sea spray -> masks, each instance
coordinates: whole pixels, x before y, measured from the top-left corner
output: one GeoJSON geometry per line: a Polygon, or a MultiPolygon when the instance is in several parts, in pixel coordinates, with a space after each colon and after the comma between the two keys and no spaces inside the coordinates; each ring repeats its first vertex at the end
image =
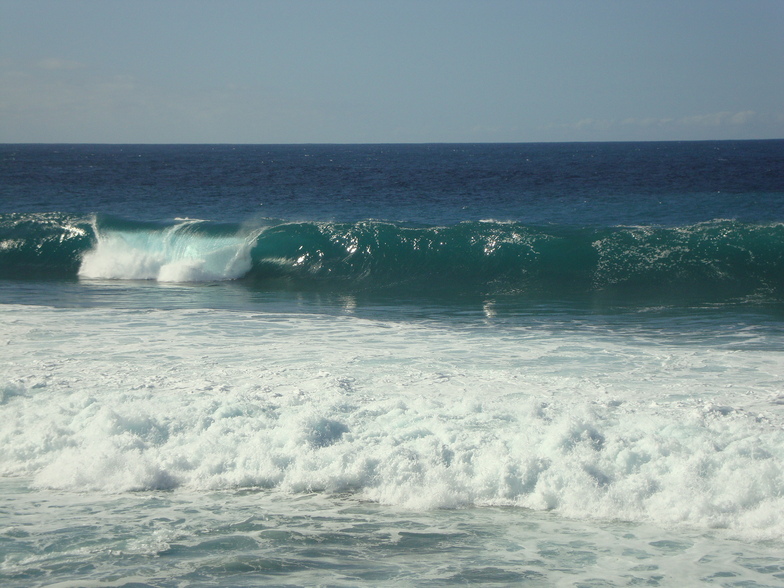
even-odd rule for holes
{"type": "Polygon", "coordinates": [[[220,232],[207,233],[201,230],[202,221],[185,220],[169,226],[156,229],[126,230],[104,230],[94,224],[97,241],[92,249],[84,253],[78,276],[85,278],[145,280],[155,280],[163,282],[196,282],[230,280],[244,276],[251,268],[250,250],[259,231],[254,231],[247,234],[224,234],[220,232]]]}

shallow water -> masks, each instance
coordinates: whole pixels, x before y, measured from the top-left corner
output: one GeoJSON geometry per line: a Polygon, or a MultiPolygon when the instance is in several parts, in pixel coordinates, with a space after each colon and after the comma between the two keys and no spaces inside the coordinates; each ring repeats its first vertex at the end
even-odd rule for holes
{"type": "Polygon", "coordinates": [[[201,493],[178,491],[105,496],[26,490],[22,480],[3,483],[5,500],[2,509],[9,524],[0,531],[6,554],[2,569],[5,586],[107,586],[306,585],[354,586],[368,584],[386,586],[409,584],[432,586],[473,583],[544,586],[712,585],[723,586],[779,586],[784,578],[780,544],[740,542],[688,529],[675,531],[638,523],[611,522],[591,523],[523,509],[491,507],[450,510],[413,511],[359,501],[349,496],[309,494],[294,497],[267,490],[224,491],[201,493]]]}

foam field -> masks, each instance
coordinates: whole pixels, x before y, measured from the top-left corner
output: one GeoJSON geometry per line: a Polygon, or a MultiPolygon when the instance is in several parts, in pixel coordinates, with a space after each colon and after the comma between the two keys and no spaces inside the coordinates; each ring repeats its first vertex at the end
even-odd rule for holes
{"type": "Polygon", "coordinates": [[[98,493],[168,490],[193,492],[248,488],[273,489],[292,496],[317,491],[417,510],[481,506],[506,506],[552,512],[575,520],[615,520],[708,530],[747,540],[784,538],[784,397],[781,390],[784,363],[762,329],[743,328],[712,343],[629,326],[612,328],[579,323],[556,326],[472,324],[460,326],[428,321],[402,323],[353,317],[209,310],[64,309],[6,305],[0,307],[3,345],[0,435],[0,475],[27,479],[32,488],[98,493]]]}

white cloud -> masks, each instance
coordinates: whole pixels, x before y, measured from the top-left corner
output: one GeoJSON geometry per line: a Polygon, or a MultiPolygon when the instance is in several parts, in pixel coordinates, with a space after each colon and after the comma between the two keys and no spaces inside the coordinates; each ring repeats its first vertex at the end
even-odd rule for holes
{"type": "Polygon", "coordinates": [[[627,118],[620,122],[621,125],[643,127],[661,127],[669,125],[673,123],[676,120],[672,118],[656,118],[652,117],[642,118],[638,118],[630,117],[632,118],[627,118]]]}
{"type": "Polygon", "coordinates": [[[183,88],[163,86],[128,75],[103,75],[86,68],[78,72],[66,70],[67,64],[52,62],[45,67],[40,63],[25,70],[0,66],[0,142],[261,142],[312,141],[320,127],[329,123],[329,113],[308,102],[298,102],[252,87],[215,87],[193,92],[183,88]]]}
{"type": "Polygon", "coordinates": [[[85,64],[75,61],[57,58],[48,58],[39,61],[35,64],[38,68],[48,70],[73,70],[85,68],[85,64]]]}
{"type": "Polygon", "coordinates": [[[718,126],[725,123],[732,115],[732,113],[724,111],[726,112],[720,112],[705,114],[694,115],[680,118],[677,122],[678,124],[688,126],[718,126]]]}
{"type": "Polygon", "coordinates": [[[551,126],[546,128],[583,134],[593,133],[597,141],[612,135],[620,137],[642,137],[641,133],[649,133],[652,137],[683,138],[711,138],[705,133],[716,133],[716,138],[723,138],[737,132],[739,137],[744,137],[744,129],[763,127],[768,123],[781,124],[781,114],[762,115],[753,110],[734,111],[724,111],[678,117],[628,117],[622,120],[585,118],[572,123],[551,126]]]}
{"type": "Polygon", "coordinates": [[[586,129],[597,130],[606,130],[612,127],[616,122],[612,120],[602,119],[585,118],[577,122],[574,126],[575,129],[580,130],[586,129]]]}
{"type": "MultiPolygon", "coordinates": [[[[372,111],[353,104],[328,103],[312,97],[293,98],[271,87],[231,84],[195,89],[157,83],[125,75],[107,75],[78,62],[52,58],[33,63],[24,68],[8,60],[0,60],[0,142],[239,142],[398,141],[437,140],[437,130],[412,119],[407,125],[384,129],[382,124],[373,127],[372,111]],[[364,121],[357,133],[356,120],[364,121]]],[[[773,138],[784,136],[784,114],[780,112],[762,112],[748,109],[673,117],[582,118],[571,123],[545,125],[539,128],[527,128],[511,120],[499,125],[488,119],[447,136],[443,140],[535,141],[686,140],[773,138]]]]}
{"type": "Polygon", "coordinates": [[[756,116],[756,112],[752,110],[735,113],[730,119],[731,124],[745,124],[753,120],[756,116]]]}
{"type": "MultiPolygon", "coordinates": [[[[726,111],[686,116],[678,118],[666,117],[668,118],[655,118],[651,117],[643,118],[628,118],[621,121],[621,125],[644,127],[688,127],[692,126],[703,127],[715,127],[731,125],[743,125],[751,122],[757,117],[757,113],[751,110],[736,112],[726,111]]],[[[576,123],[575,128],[580,128],[582,121],[576,123]]]]}

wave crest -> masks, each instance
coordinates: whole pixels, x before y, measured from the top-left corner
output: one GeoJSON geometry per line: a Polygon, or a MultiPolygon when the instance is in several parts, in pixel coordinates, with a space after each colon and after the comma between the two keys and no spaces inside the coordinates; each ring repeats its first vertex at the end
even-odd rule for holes
{"type": "Polygon", "coordinates": [[[252,265],[250,250],[256,235],[220,235],[205,233],[199,229],[203,221],[184,220],[175,225],[158,230],[128,231],[102,231],[96,227],[97,242],[94,247],[84,254],[78,274],[84,278],[155,280],[165,282],[184,282],[229,280],[241,277],[249,271],[252,265]]]}
{"type": "Polygon", "coordinates": [[[49,215],[0,215],[0,277],[24,278],[57,277],[178,282],[241,280],[256,290],[283,289],[341,292],[387,292],[408,294],[566,296],[580,295],[641,296],[648,298],[680,296],[699,301],[754,296],[780,302],[784,297],[784,225],[743,223],[726,219],[679,227],[579,227],[560,225],[535,226],[518,223],[487,221],[461,223],[450,226],[418,226],[378,221],[346,223],[326,222],[223,224],[186,219],[161,224],[100,217],[88,219],[53,213],[49,215]]]}

